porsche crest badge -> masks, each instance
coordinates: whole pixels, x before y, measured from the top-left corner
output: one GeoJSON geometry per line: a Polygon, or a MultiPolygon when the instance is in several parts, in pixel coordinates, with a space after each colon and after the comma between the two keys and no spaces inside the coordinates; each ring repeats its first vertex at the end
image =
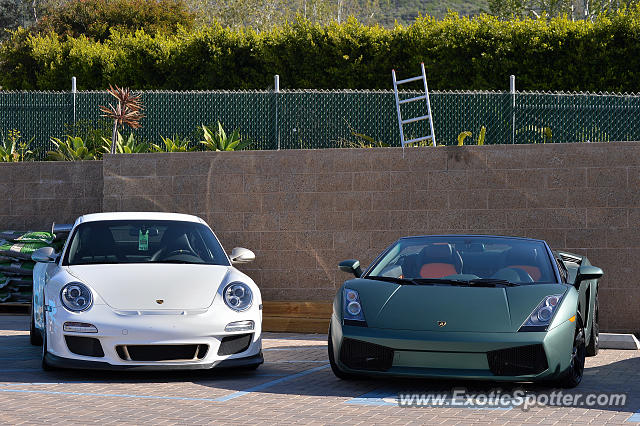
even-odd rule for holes
{"type": "Polygon", "coordinates": [[[163,304],[164,302],[164,300],[162,299],[157,299],[156,302],[158,304],[163,304]]]}

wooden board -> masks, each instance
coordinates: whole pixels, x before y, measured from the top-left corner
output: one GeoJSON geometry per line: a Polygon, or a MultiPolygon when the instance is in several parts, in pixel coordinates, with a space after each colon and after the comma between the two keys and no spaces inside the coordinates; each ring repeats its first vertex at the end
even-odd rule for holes
{"type": "Polygon", "coordinates": [[[319,333],[327,333],[332,312],[332,303],[326,302],[316,302],[300,301],[296,302],[274,301],[265,301],[263,304],[263,331],[280,332],[319,333]]]}

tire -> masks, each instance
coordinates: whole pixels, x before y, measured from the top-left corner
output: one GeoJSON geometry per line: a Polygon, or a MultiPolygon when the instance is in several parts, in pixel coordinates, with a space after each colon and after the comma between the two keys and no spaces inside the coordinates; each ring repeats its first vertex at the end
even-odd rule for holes
{"type": "Polygon", "coordinates": [[[581,318],[576,314],[576,326],[572,348],[571,361],[569,368],[562,374],[562,377],[557,380],[556,385],[563,388],[573,388],[579,385],[583,377],[586,352],[585,341],[585,333],[581,318]]]}
{"type": "Polygon", "coordinates": [[[35,322],[33,310],[33,306],[31,309],[30,322],[30,341],[31,345],[36,346],[41,346],[43,343],[42,335],[40,331],[35,327],[35,322]]]}
{"type": "Polygon", "coordinates": [[[358,377],[353,374],[342,371],[338,366],[335,360],[334,355],[332,339],[331,332],[331,325],[330,327],[328,337],[328,354],[330,366],[332,371],[336,377],[342,380],[352,380],[358,377]]]}
{"type": "Polygon", "coordinates": [[[50,365],[46,360],[46,356],[48,352],[47,349],[47,344],[46,321],[46,315],[43,320],[44,324],[44,331],[42,334],[42,341],[41,362],[41,366],[44,371],[52,371],[56,369],[56,368],[50,365]]]}
{"type": "Polygon", "coordinates": [[[599,317],[598,298],[596,293],[594,305],[594,312],[589,344],[587,345],[586,350],[586,356],[590,357],[598,355],[599,349],[599,317]]]}

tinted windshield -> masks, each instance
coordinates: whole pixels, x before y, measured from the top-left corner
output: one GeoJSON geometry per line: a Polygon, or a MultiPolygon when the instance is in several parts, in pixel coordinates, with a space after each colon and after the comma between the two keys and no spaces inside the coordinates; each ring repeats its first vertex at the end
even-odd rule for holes
{"type": "Polygon", "coordinates": [[[114,220],[106,221],[87,222],[77,226],[72,236],[62,265],[76,265],[118,263],[186,263],[220,265],[229,265],[228,259],[219,243],[210,229],[205,225],[193,222],[177,221],[114,220]]]}
{"type": "Polygon", "coordinates": [[[456,237],[444,236],[442,237],[415,237],[401,239],[378,261],[368,275],[373,276],[412,279],[459,279],[463,280],[486,279],[506,280],[515,283],[553,283],[557,281],[545,243],[523,239],[474,236],[456,237]]]}

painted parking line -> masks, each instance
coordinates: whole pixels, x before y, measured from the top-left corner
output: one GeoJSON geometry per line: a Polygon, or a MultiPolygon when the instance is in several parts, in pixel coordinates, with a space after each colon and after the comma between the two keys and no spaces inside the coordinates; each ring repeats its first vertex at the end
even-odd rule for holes
{"type": "Polygon", "coordinates": [[[640,410],[638,410],[625,421],[628,422],[640,423],[640,410]]]}
{"type": "Polygon", "coordinates": [[[279,360],[277,361],[273,361],[265,362],[265,364],[272,364],[291,363],[326,363],[329,361],[327,360],[279,360]]]}
{"type": "Polygon", "coordinates": [[[250,388],[243,391],[239,391],[232,394],[217,398],[216,397],[216,401],[222,402],[237,398],[248,394],[254,392],[258,392],[281,383],[292,380],[329,368],[329,364],[325,364],[327,365],[320,366],[278,379],[259,385],[250,388]]]}
{"type": "MultiPolygon", "coordinates": [[[[374,390],[352,399],[345,401],[345,403],[350,404],[373,406],[404,406],[399,400],[401,392],[387,388],[383,388],[374,390]]],[[[452,397],[448,395],[436,402],[432,399],[423,400],[422,403],[416,404],[418,400],[413,398],[414,406],[410,403],[405,406],[409,407],[417,406],[422,407],[446,407],[461,408],[479,410],[500,410],[504,411],[511,410],[514,406],[468,406],[457,403],[453,403],[452,397]]],[[[421,397],[421,393],[416,393],[416,397],[421,397]]],[[[434,398],[440,395],[433,395],[434,398]]]]}

